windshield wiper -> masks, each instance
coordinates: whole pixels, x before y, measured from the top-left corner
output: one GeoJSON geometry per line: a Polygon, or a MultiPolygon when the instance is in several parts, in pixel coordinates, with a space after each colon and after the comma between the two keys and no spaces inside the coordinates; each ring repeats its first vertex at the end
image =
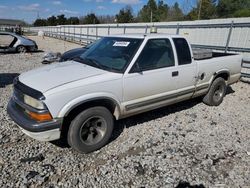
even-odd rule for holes
{"type": "Polygon", "coordinates": [[[97,61],[97,60],[89,58],[85,58],[82,60],[85,60],[89,62],[89,63],[94,65],[96,67],[102,69],[106,69],[106,66],[104,66],[97,61]]]}
{"type": "Polygon", "coordinates": [[[91,66],[91,65],[98,68],[110,71],[118,72],[120,72],[115,69],[111,67],[106,67],[108,66],[103,65],[96,60],[97,59],[88,58],[84,58],[84,59],[80,57],[76,57],[72,59],[72,60],[82,63],[86,64],[91,66]]]}
{"type": "Polygon", "coordinates": [[[72,59],[72,60],[82,63],[90,65],[91,63],[93,66],[93,63],[95,67],[102,68],[102,67],[97,61],[93,59],[85,58],[84,59],[80,57],[76,57],[72,59]]]}
{"type": "Polygon", "coordinates": [[[79,57],[75,57],[70,60],[76,61],[81,63],[85,63],[83,59],[79,57]]]}

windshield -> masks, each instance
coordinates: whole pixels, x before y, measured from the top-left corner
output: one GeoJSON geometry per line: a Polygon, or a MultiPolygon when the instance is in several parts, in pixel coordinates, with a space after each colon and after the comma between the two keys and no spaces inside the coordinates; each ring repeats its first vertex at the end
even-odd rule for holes
{"type": "Polygon", "coordinates": [[[123,73],[135,54],[141,43],[143,39],[124,38],[116,37],[104,37],[94,44],[84,53],[77,59],[75,60],[101,69],[117,72],[123,73]]]}

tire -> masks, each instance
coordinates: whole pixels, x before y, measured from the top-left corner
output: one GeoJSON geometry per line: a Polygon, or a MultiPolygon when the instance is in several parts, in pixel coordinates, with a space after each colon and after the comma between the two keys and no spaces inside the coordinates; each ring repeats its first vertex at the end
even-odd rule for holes
{"type": "Polygon", "coordinates": [[[226,83],[224,79],[220,77],[219,77],[215,79],[210,87],[210,88],[207,94],[204,96],[203,101],[206,104],[210,106],[217,106],[221,104],[225,95],[226,91],[226,83]]]}
{"type": "Polygon", "coordinates": [[[113,117],[109,110],[104,107],[92,107],[90,108],[85,110],[75,117],[71,123],[69,128],[67,137],[68,143],[73,149],[81,153],[88,153],[99,149],[108,143],[113,131],[114,121],[113,117]]]}
{"type": "Polygon", "coordinates": [[[51,62],[49,61],[44,60],[40,63],[45,64],[51,64],[51,62]]]}
{"type": "Polygon", "coordinates": [[[26,53],[27,52],[27,48],[25,46],[21,45],[17,47],[17,52],[20,53],[26,53]]]}

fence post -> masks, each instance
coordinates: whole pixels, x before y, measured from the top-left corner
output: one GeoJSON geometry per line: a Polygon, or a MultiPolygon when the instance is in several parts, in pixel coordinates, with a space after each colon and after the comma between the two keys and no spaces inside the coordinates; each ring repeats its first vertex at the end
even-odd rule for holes
{"type": "Polygon", "coordinates": [[[96,24],[96,41],[98,38],[98,28],[96,24]]]}
{"type": "Polygon", "coordinates": [[[74,30],[73,41],[76,42],[76,38],[75,33],[76,35],[75,30],[75,25],[73,26],[74,30]]]}
{"type": "Polygon", "coordinates": [[[124,24],[124,31],[123,31],[125,35],[126,31],[126,26],[124,24]]]}
{"type": "Polygon", "coordinates": [[[64,34],[64,39],[66,42],[66,35],[65,30],[66,32],[66,28],[67,27],[63,26],[64,34]]]}
{"type": "Polygon", "coordinates": [[[176,35],[179,35],[179,31],[180,27],[179,28],[179,23],[177,24],[176,35]]]}
{"type": "Polygon", "coordinates": [[[80,44],[82,44],[82,27],[80,25],[80,44]]]}
{"type": "Polygon", "coordinates": [[[110,24],[108,27],[108,35],[110,35],[110,24]]]}
{"type": "Polygon", "coordinates": [[[225,53],[227,53],[229,45],[232,32],[234,21],[232,21],[231,24],[228,35],[226,44],[225,49],[225,53]]]}
{"type": "Polygon", "coordinates": [[[70,34],[71,36],[70,27],[68,25],[68,34],[67,32],[68,37],[68,41],[72,40],[71,39],[70,36],[71,38],[70,34]]]}
{"type": "Polygon", "coordinates": [[[89,39],[89,27],[87,27],[87,39],[89,39]]]}
{"type": "Polygon", "coordinates": [[[59,27],[60,33],[59,38],[62,39],[62,30],[61,26],[59,27]]]}
{"type": "Polygon", "coordinates": [[[146,25],[145,30],[145,34],[147,34],[148,26],[149,25],[146,25]]]}
{"type": "Polygon", "coordinates": [[[65,26],[64,25],[65,29],[65,41],[68,41],[69,33],[69,27],[65,26]]]}

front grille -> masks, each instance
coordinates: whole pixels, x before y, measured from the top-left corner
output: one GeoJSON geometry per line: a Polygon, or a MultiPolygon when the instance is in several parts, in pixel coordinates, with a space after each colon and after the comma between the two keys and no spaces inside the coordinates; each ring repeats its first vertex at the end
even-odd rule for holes
{"type": "Polygon", "coordinates": [[[22,113],[23,115],[27,116],[27,111],[22,104],[23,104],[23,95],[20,91],[14,90],[13,99],[12,97],[13,104],[18,112],[22,113]]]}
{"type": "Polygon", "coordinates": [[[24,111],[25,111],[25,109],[22,104],[24,104],[24,94],[20,91],[18,89],[14,88],[13,97],[13,98],[15,105],[19,110],[24,111]]]}
{"type": "Polygon", "coordinates": [[[20,101],[23,102],[24,102],[24,94],[20,91],[18,89],[14,88],[14,93],[13,94],[15,99],[20,101]]]}

